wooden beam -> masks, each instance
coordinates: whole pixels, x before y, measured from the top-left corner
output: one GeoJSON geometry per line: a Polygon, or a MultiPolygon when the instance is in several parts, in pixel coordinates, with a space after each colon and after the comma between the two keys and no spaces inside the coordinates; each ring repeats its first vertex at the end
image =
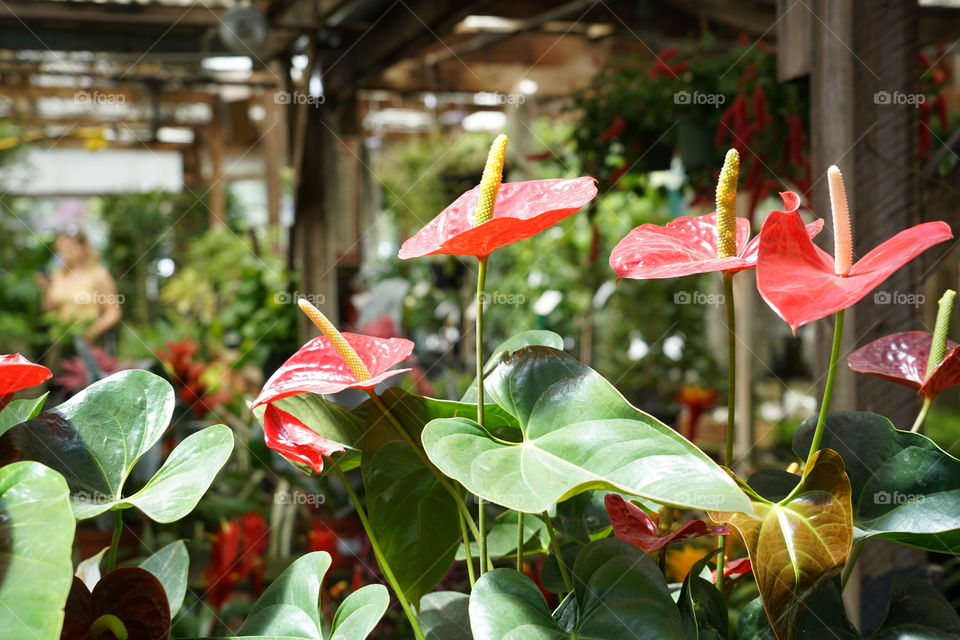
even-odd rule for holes
{"type": "Polygon", "coordinates": [[[224,180],[225,133],[222,113],[224,106],[221,102],[214,106],[214,113],[212,121],[207,129],[207,145],[210,156],[210,174],[208,183],[210,222],[210,227],[221,227],[226,226],[227,215],[226,208],[226,187],[224,180]]]}

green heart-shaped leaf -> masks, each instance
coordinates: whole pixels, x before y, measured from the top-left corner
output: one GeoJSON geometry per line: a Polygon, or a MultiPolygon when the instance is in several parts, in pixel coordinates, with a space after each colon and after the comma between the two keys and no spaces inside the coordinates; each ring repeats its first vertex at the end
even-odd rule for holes
{"type": "Polygon", "coordinates": [[[880,629],[870,636],[870,640],[948,640],[960,637],[960,618],[954,608],[933,586],[917,577],[906,574],[894,576],[891,587],[891,596],[886,615],[880,629]]]}
{"type": "MultiPolygon", "coordinates": [[[[822,445],[838,451],[844,460],[851,485],[856,538],[879,537],[937,552],[955,554],[960,553],[960,460],[945,452],[925,435],[896,429],[888,419],[880,415],[863,412],[835,412],[828,415],[822,445]]],[[[808,420],[801,427],[796,436],[794,446],[795,451],[806,451],[812,436],[814,421],[808,420]]]]}
{"type": "Polygon", "coordinates": [[[73,567],[71,555],[75,523],[70,505],[68,485],[60,474],[38,463],[26,461],[11,464],[0,468],[0,628],[4,637],[55,640],[59,638],[64,617],[64,607],[73,579],[73,567]]]}
{"type": "Polygon", "coordinates": [[[629,404],[617,390],[597,373],[560,351],[547,347],[528,347],[505,357],[488,377],[489,393],[496,403],[518,419],[525,441],[513,444],[496,439],[473,420],[462,418],[433,420],[423,431],[423,442],[430,459],[449,476],[480,497],[518,511],[538,513],[567,498],[590,489],[610,489],[681,507],[730,511],[750,511],[750,502],[726,473],[699,449],[667,426],[629,404]]]}
{"type": "Polygon", "coordinates": [[[38,415],[44,404],[48,394],[45,393],[38,398],[32,399],[17,399],[12,401],[0,411],[0,436],[7,432],[10,428],[35,417],[38,415]]]}
{"type": "Polygon", "coordinates": [[[448,591],[439,591],[430,593],[422,597],[420,611],[418,618],[425,636],[426,640],[474,640],[470,630],[469,607],[469,596],[463,593],[448,591]]]}
{"type": "Polygon", "coordinates": [[[537,585],[524,575],[510,569],[497,569],[480,577],[471,595],[469,607],[472,632],[475,640],[562,640],[566,639],[621,640],[634,637],[676,639],[683,638],[683,628],[680,616],[661,574],[653,561],[636,548],[620,540],[611,538],[589,544],[579,553],[574,568],[576,614],[567,612],[560,618],[576,622],[572,629],[555,619],[549,611],[537,585]]]}
{"type": "MultiPolygon", "coordinates": [[[[427,467],[418,453],[407,444],[390,420],[385,418],[376,404],[370,409],[370,422],[364,442],[362,471],[371,526],[380,543],[383,553],[399,584],[413,606],[417,606],[421,597],[432,590],[448,571],[462,540],[459,524],[457,503],[437,477],[437,472],[427,467]]],[[[430,408],[423,399],[393,387],[380,396],[385,406],[415,442],[419,441],[423,426],[429,419],[430,408]]]]}
{"type": "Polygon", "coordinates": [[[749,554],[754,574],[764,607],[778,640],[794,640],[799,620],[805,603],[822,583],[840,571],[848,558],[853,539],[850,483],[844,471],[843,459],[829,448],[815,453],[807,463],[799,483],[790,496],[775,504],[754,495],[755,516],[738,513],[730,514],[711,512],[711,519],[733,525],[742,537],[749,554]]]}
{"type": "MultiPolygon", "coordinates": [[[[327,552],[313,552],[300,557],[270,584],[252,608],[236,637],[246,640],[262,640],[282,638],[288,640],[323,640],[320,609],[321,585],[332,561],[327,552]]],[[[385,612],[389,602],[389,596],[383,585],[368,585],[351,594],[343,603],[335,615],[330,640],[361,640],[367,636],[385,612]]]]}
{"type": "Polygon", "coordinates": [[[189,555],[185,544],[181,539],[165,546],[141,562],[139,566],[153,574],[161,583],[166,593],[170,609],[170,617],[173,618],[181,608],[187,587],[189,564],[189,555]]]}
{"type": "Polygon", "coordinates": [[[115,374],[90,386],[69,400],[10,431],[12,444],[23,458],[39,461],[61,472],[70,486],[76,519],[90,518],[111,509],[137,507],[157,522],[171,522],[183,517],[193,509],[231,453],[233,446],[232,431],[223,425],[212,426],[190,436],[178,445],[161,468],[140,491],[128,497],[123,496],[124,482],[141,456],[157,442],[168,427],[174,404],[174,391],[164,379],[145,371],[131,370],[115,374]]]}
{"type": "Polygon", "coordinates": [[[722,594],[713,583],[703,578],[701,574],[719,550],[715,550],[692,565],[683,583],[677,604],[679,608],[687,640],[725,640],[728,636],[728,615],[727,606],[722,594]]]}
{"type": "MultiPolygon", "coordinates": [[[[487,551],[491,559],[515,558],[517,547],[517,511],[506,511],[497,517],[487,533],[487,551]]],[[[549,537],[545,523],[538,517],[527,513],[524,518],[524,549],[526,554],[539,553],[545,553],[549,544],[549,537]]],[[[470,541],[472,558],[477,558],[479,554],[479,549],[476,542],[470,541]]],[[[467,558],[462,544],[456,553],[456,560],[461,561],[467,558]]]]}

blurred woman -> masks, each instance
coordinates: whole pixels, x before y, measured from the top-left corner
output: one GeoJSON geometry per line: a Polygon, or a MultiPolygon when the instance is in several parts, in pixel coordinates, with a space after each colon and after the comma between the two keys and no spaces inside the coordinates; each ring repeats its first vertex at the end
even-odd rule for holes
{"type": "Polygon", "coordinates": [[[90,244],[85,234],[79,228],[58,233],[54,246],[60,264],[49,278],[39,276],[40,283],[43,288],[43,311],[54,313],[61,322],[81,329],[84,340],[89,343],[94,343],[108,330],[120,321],[121,313],[114,280],[100,261],[97,252],[90,244]]]}

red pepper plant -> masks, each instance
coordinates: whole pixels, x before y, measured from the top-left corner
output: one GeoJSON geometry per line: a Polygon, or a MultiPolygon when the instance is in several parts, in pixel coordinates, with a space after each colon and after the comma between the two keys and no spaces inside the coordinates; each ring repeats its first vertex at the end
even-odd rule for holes
{"type": "MultiPolygon", "coordinates": [[[[633,406],[614,384],[564,351],[561,337],[549,331],[519,332],[488,353],[483,348],[487,266],[499,247],[530,238],[590,203],[598,193],[593,178],[501,183],[508,139],[500,135],[491,147],[481,181],[402,245],[401,258],[450,254],[475,258],[476,378],[458,401],[423,396],[390,385],[416,347],[411,341],[341,332],[306,299],[298,304],[320,331],[275,372],[251,404],[268,446],[309,477],[338,484],[355,508],[384,584],[357,585],[332,616],[321,606],[322,582],[333,561],[328,551],[312,551],[295,560],[262,594],[230,637],[265,640],[359,640],[371,634],[390,605],[398,608],[408,625],[390,637],[430,640],[622,639],[652,638],[668,640],[862,638],[845,616],[841,596],[865,539],[880,538],[940,553],[960,554],[960,462],[918,431],[927,404],[913,430],[902,430],[878,414],[830,411],[844,312],[908,260],[953,235],[945,223],[929,223],[904,231],[855,263],[844,184],[837,168],[828,171],[836,246],[832,258],[811,243],[822,222],[803,224],[798,195],[783,192],[784,210],[770,212],[755,239],[736,209],[740,159],[735,149],[727,153],[717,186],[715,212],[657,228],[646,225],[630,233],[609,257],[612,269],[623,279],[666,278],[716,271],[724,284],[730,355],[727,441],[720,464],[675,429],[633,406]],[[733,277],[755,267],[761,297],[793,328],[834,315],[836,332],[821,409],[801,426],[794,441],[798,473],[767,468],[745,479],[733,473],[735,356],[733,277]],[[666,558],[671,545],[691,539],[717,547],[695,562],[681,584],[667,583],[666,558]],[[759,595],[730,623],[731,593],[750,580],[759,595]],[[362,390],[369,397],[353,409],[340,406],[329,395],[348,389],[362,390]],[[458,590],[437,590],[449,575],[463,576],[458,590]]],[[[193,509],[233,450],[233,433],[219,424],[185,437],[144,485],[126,488],[133,465],[166,432],[174,402],[173,387],[153,374],[132,369],[105,378],[58,406],[41,412],[45,398],[12,400],[0,413],[0,449],[7,464],[0,469],[2,575],[0,605],[0,627],[11,638],[168,638],[183,597],[187,557],[182,541],[163,548],[138,566],[115,567],[122,511],[135,508],[157,523],[177,521],[193,509]],[[70,553],[75,521],[112,513],[116,531],[101,580],[98,557],[80,564],[75,579],[70,553]]],[[[945,296],[934,334],[897,334],[853,353],[851,367],[914,386],[925,399],[957,382],[957,346],[947,340],[952,292],[945,296]]],[[[935,589],[914,577],[894,580],[886,619],[870,638],[958,636],[960,620],[935,589]]],[[[220,605],[224,587],[248,579],[259,591],[267,526],[254,517],[225,523],[216,537],[216,561],[203,578],[220,605]]],[[[15,356],[0,361],[0,391],[9,395],[50,375],[15,356]]]]}

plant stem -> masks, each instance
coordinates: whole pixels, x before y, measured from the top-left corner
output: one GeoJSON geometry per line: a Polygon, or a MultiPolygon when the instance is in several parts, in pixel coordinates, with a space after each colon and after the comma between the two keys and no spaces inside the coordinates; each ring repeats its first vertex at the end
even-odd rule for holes
{"type": "MultiPolygon", "coordinates": [[[[732,469],[734,462],[735,418],[736,396],[736,316],[733,281],[733,274],[726,272],[722,273],[724,289],[726,314],[728,349],[727,394],[727,421],[725,438],[724,463],[726,467],[732,469]]],[[[721,536],[719,543],[720,550],[716,558],[717,575],[716,584],[718,589],[723,592],[724,573],[727,544],[727,536],[721,536]]]]}
{"type": "Polygon", "coordinates": [[[472,552],[469,538],[463,514],[459,514],[458,521],[461,531],[465,552],[465,558],[470,584],[472,589],[476,581],[475,570],[473,564],[472,552]]]}
{"type": "Polygon", "coordinates": [[[517,545],[517,571],[522,573],[523,569],[524,547],[525,538],[524,523],[524,515],[522,512],[518,512],[517,545]]]}
{"type": "Polygon", "coordinates": [[[335,461],[331,461],[332,467],[342,483],[357,513],[366,532],[376,559],[385,578],[393,590],[412,628],[417,640],[426,640],[417,619],[406,597],[398,583],[382,552],[363,506],[344,473],[335,461]]]}
{"type": "Polygon", "coordinates": [[[564,561],[554,528],[547,512],[543,511],[543,516],[548,532],[550,540],[550,545],[556,557],[559,569],[567,592],[573,592],[573,584],[564,561]]]}
{"type": "MultiPolygon", "coordinates": [[[[477,423],[485,430],[485,421],[484,410],[485,406],[484,387],[483,329],[484,293],[488,258],[484,256],[479,258],[475,304],[476,312],[475,339],[475,348],[477,391],[477,423]]],[[[486,516],[485,501],[478,495],[478,517],[479,535],[478,542],[480,561],[480,576],[487,570],[489,561],[487,543],[486,516]]]]}
{"type": "Polygon", "coordinates": [[[845,309],[841,309],[836,314],[833,341],[826,385],[816,427],[807,458],[808,461],[820,448],[827,415],[829,411],[831,400],[841,348],[845,309]]]}
{"type": "Polygon", "coordinates": [[[910,431],[916,433],[924,423],[927,414],[933,402],[933,396],[925,396],[923,402],[922,406],[910,431]]]}
{"type": "Polygon", "coordinates": [[[471,532],[479,543],[479,531],[460,493],[429,459],[422,448],[417,444],[384,402],[372,389],[367,389],[370,396],[381,412],[389,421],[405,442],[409,446],[418,454],[426,467],[432,471],[440,483],[448,492],[457,504],[460,513],[471,532]]]}
{"type": "Polygon", "coordinates": [[[852,573],[852,571],[858,559],[865,540],[863,539],[854,544],[854,545],[849,558],[842,572],[840,589],[842,593],[852,573]]]}
{"type": "Polygon", "coordinates": [[[114,527],[108,556],[107,569],[108,573],[115,569],[118,553],[120,539],[123,527],[122,516],[122,511],[118,509],[113,511],[114,521],[114,527]]]}

